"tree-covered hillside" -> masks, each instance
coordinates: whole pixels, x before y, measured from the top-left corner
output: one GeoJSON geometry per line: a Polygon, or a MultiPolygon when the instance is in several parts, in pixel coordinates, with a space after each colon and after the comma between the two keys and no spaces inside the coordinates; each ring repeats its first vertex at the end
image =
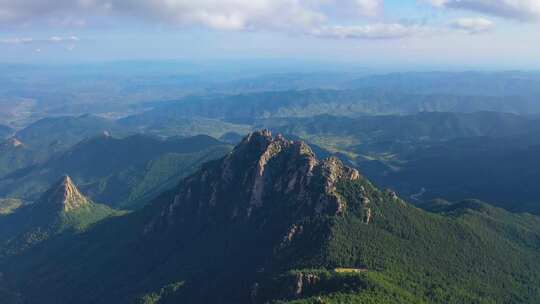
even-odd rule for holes
{"type": "Polygon", "coordinates": [[[287,134],[294,134],[327,150],[352,163],[380,187],[391,187],[414,203],[435,198],[447,198],[453,200],[473,198],[481,199],[513,211],[540,214],[538,188],[533,185],[539,175],[540,119],[496,112],[479,112],[475,113],[425,113],[401,116],[370,116],[355,118],[328,116],[294,119],[273,119],[261,120],[259,124],[287,134]]]}
{"type": "Polygon", "coordinates": [[[16,199],[0,199],[0,216],[7,215],[11,214],[12,213],[23,205],[21,201],[16,199]]]}
{"type": "Polygon", "coordinates": [[[36,200],[40,194],[50,187],[56,176],[64,174],[69,174],[79,186],[91,199],[106,203],[112,206],[128,208],[137,208],[161,192],[175,185],[180,179],[196,170],[201,163],[220,157],[230,151],[230,146],[208,136],[198,136],[187,138],[172,138],[165,140],[153,137],[141,135],[136,135],[124,138],[117,138],[106,135],[101,135],[81,142],[64,152],[57,154],[49,160],[41,164],[19,170],[0,180],[0,196],[20,198],[31,201],[36,200]]]}
{"type": "Polygon", "coordinates": [[[130,133],[127,129],[120,126],[113,120],[105,119],[100,117],[89,115],[83,115],[79,116],[66,116],[45,118],[29,125],[15,134],[16,138],[25,144],[36,149],[46,150],[44,149],[59,151],[68,148],[84,139],[91,138],[105,133],[117,136],[124,136],[130,133]]]}
{"type": "Polygon", "coordinates": [[[98,224],[88,231],[62,240],[53,240],[33,252],[13,258],[0,266],[14,293],[23,292],[25,303],[272,303],[276,302],[315,303],[536,303],[540,300],[540,219],[531,215],[512,214],[477,201],[466,201],[455,204],[439,201],[425,207],[429,212],[408,204],[391,191],[380,191],[356,170],[344,166],[336,159],[317,160],[309,147],[303,143],[290,141],[265,131],[250,134],[227,157],[210,162],[142,210],[98,224]]]}
{"type": "Polygon", "coordinates": [[[8,214],[0,217],[0,259],[8,256],[20,254],[40,244],[65,232],[76,232],[84,230],[94,223],[109,217],[122,215],[124,212],[117,211],[106,206],[94,203],[81,194],[68,175],[55,182],[49,190],[42,195],[38,201],[30,205],[21,206],[13,210],[8,214]]]}
{"type": "Polygon", "coordinates": [[[198,117],[221,120],[243,124],[253,121],[253,119],[298,117],[311,117],[321,115],[329,115],[355,117],[366,115],[400,115],[415,114],[421,112],[441,112],[470,113],[482,111],[492,111],[506,113],[513,113],[527,115],[540,112],[535,98],[516,96],[464,95],[446,93],[418,94],[387,90],[371,89],[347,90],[336,90],[308,89],[310,90],[249,93],[234,95],[211,95],[187,97],[177,101],[165,102],[157,105],[151,110],[126,118],[126,121],[145,123],[164,121],[173,121],[198,117]]]}
{"type": "MultiPolygon", "coordinates": [[[[540,92],[539,86],[540,82],[540,73],[536,72],[505,71],[495,72],[472,72],[414,72],[392,73],[376,75],[367,75],[346,83],[344,87],[359,89],[374,89],[392,92],[393,91],[427,95],[432,94],[443,94],[479,96],[500,97],[504,96],[513,97],[523,97],[530,100],[530,105],[534,107],[534,99],[540,92]]],[[[507,109],[517,106],[516,104],[508,104],[507,109]]]]}
{"type": "Polygon", "coordinates": [[[10,127],[2,125],[0,125],[0,140],[4,139],[12,135],[14,131],[10,127]]]}

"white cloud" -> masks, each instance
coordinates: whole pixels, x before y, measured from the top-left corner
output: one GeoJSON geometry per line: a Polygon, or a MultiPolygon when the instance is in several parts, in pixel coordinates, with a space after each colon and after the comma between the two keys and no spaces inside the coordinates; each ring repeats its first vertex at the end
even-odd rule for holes
{"type": "Polygon", "coordinates": [[[397,39],[427,34],[433,30],[431,29],[417,25],[407,25],[398,23],[384,24],[374,24],[362,26],[330,26],[322,27],[313,31],[312,34],[319,37],[347,39],[397,39]]]}
{"type": "Polygon", "coordinates": [[[467,33],[472,34],[477,34],[486,32],[490,31],[495,27],[495,23],[485,18],[477,17],[475,18],[462,18],[458,19],[451,23],[451,27],[455,29],[461,30],[467,33]]]}
{"type": "MultiPolygon", "coordinates": [[[[63,24],[71,24],[86,25],[86,18],[99,17],[114,17],[131,18],[148,22],[173,25],[179,27],[200,27],[220,30],[247,31],[265,30],[298,33],[319,37],[345,39],[397,39],[427,34],[435,30],[426,26],[393,22],[381,23],[377,17],[382,14],[385,0],[57,0],[53,1],[33,0],[0,0],[0,26],[34,23],[46,21],[57,26],[63,24]]],[[[442,7],[451,7],[454,2],[481,2],[484,0],[423,0],[442,7]]],[[[459,21],[453,27],[469,32],[480,31],[482,23],[468,24],[459,21]]],[[[51,37],[48,42],[72,44],[79,40],[74,37],[51,37]]],[[[21,44],[21,41],[13,44],[21,44]]]]}
{"type": "Polygon", "coordinates": [[[53,1],[33,0],[0,0],[0,23],[15,23],[28,22],[38,18],[53,18],[57,20],[81,20],[80,16],[91,14],[96,15],[120,15],[182,25],[195,25],[228,30],[281,28],[286,27],[303,27],[321,23],[328,19],[329,12],[347,13],[355,16],[366,15],[372,16],[382,12],[383,0],[57,0],[53,1]]]}
{"type": "Polygon", "coordinates": [[[427,2],[434,6],[442,8],[459,9],[469,10],[501,17],[523,21],[534,21],[540,19],[540,0],[424,0],[422,1],[427,2]]]}
{"type": "Polygon", "coordinates": [[[361,12],[368,15],[374,16],[379,14],[382,12],[384,5],[384,1],[382,0],[374,0],[376,1],[370,0],[356,0],[356,3],[361,12]]]}
{"type": "Polygon", "coordinates": [[[68,36],[64,37],[60,36],[54,36],[44,39],[37,39],[25,37],[26,38],[14,38],[0,39],[0,44],[20,45],[25,44],[47,44],[68,43],[73,44],[81,40],[76,36],[68,36]]]}
{"type": "Polygon", "coordinates": [[[85,24],[85,18],[92,16],[120,16],[183,27],[195,26],[221,30],[249,31],[264,30],[293,32],[326,37],[373,39],[383,39],[400,38],[414,34],[417,29],[396,23],[355,26],[342,26],[333,24],[332,20],[358,20],[366,22],[365,18],[372,18],[382,14],[385,0],[57,0],[53,2],[40,0],[0,0],[0,24],[17,24],[45,19],[55,24],[62,24],[62,20],[73,21],[80,21],[80,24],[85,24]]]}
{"type": "Polygon", "coordinates": [[[53,36],[46,40],[46,41],[55,43],[64,42],[76,42],[81,40],[79,38],[75,36],[63,37],[57,36],[53,36]]]}
{"type": "Polygon", "coordinates": [[[8,38],[6,39],[0,39],[0,44],[10,44],[12,45],[27,44],[31,43],[35,40],[31,38],[8,38]]]}

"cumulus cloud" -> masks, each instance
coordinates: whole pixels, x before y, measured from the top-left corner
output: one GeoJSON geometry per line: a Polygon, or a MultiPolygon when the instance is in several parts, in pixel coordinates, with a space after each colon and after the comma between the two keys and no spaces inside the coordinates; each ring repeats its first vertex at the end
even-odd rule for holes
{"type": "Polygon", "coordinates": [[[465,32],[471,34],[477,34],[487,32],[492,30],[495,26],[494,22],[485,18],[478,17],[476,18],[461,18],[456,20],[451,23],[451,28],[457,29],[465,32]]]}
{"type": "Polygon", "coordinates": [[[523,21],[534,21],[540,19],[540,0],[423,0],[424,2],[428,2],[434,6],[442,8],[459,9],[474,11],[501,17],[523,21]]]}
{"type": "Polygon", "coordinates": [[[347,13],[355,16],[366,15],[375,15],[381,12],[383,5],[383,0],[57,0],[53,1],[33,0],[0,0],[0,21],[5,23],[28,22],[37,18],[65,18],[79,20],[78,16],[90,14],[97,15],[119,15],[149,19],[181,25],[197,25],[226,30],[279,28],[284,27],[312,26],[324,22],[331,13],[347,13]]]}
{"type": "Polygon", "coordinates": [[[82,24],[86,24],[84,17],[93,16],[119,16],[188,27],[195,26],[221,30],[249,31],[264,30],[273,30],[302,33],[322,37],[361,39],[390,39],[407,37],[416,34],[420,29],[396,23],[364,25],[360,26],[346,26],[334,25],[332,20],[359,20],[368,19],[381,15],[384,5],[384,0],[57,0],[53,2],[38,0],[0,0],[0,24],[12,24],[33,22],[37,19],[62,20],[75,20],[82,24]]]}
{"type": "Polygon", "coordinates": [[[356,0],[356,3],[362,13],[373,16],[380,14],[383,9],[384,4],[384,0],[356,0]]]}
{"type": "MultiPolygon", "coordinates": [[[[425,26],[397,23],[396,22],[382,23],[373,20],[383,13],[384,0],[57,0],[53,1],[33,0],[0,0],[0,27],[33,24],[46,21],[55,26],[65,24],[81,26],[87,25],[86,18],[109,16],[111,20],[116,17],[129,18],[182,27],[200,27],[221,30],[244,31],[255,31],[264,30],[290,32],[328,38],[351,39],[395,39],[423,35],[432,30],[425,26]],[[338,19],[342,24],[337,23],[338,19]]],[[[482,2],[482,0],[422,0],[441,7],[452,7],[454,2],[482,2]]],[[[463,24],[459,23],[454,26],[463,30],[469,26],[468,32],[474,32],[473,26],[480,28],[482,24],[463,24]]],[[[59,41],[66,38],[52,37],[59,42],[76,42],[74,41],[59,41]]],[[[14,44],[23,44],[22,40],[13,40],[14,44]]]]}

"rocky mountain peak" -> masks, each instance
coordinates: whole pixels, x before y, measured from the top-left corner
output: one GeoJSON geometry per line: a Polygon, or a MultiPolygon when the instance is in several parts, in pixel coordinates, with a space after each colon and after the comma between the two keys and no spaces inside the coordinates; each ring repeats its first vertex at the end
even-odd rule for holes
{"type": "Polygon", "coordinates": [[[220,160],[206,164],[200,171],[184,180],[179,187],[173,200],[161,214],[170,224],[185,217],[221,218],[223,220],[251,220],[262,214],[266,216],[277,213],[283,217],[299,217],[324,214],[339,215],[345,211],[346,205],[336,190],[337,183],[343,180],[355,180],[361,177],[357,170],[344,166],[340,160],[334,157],[319,161],[309,146],[303,142],[286,140],[282,135],[273,136],[267,129],[248,134],[231,153],[220,160]]]}
{"type": "Polygon", "coordinates": [[[10,137],[4,144],[4,145],[15,148],[24,146],[24,144],[18,139],[14,137],[10,137]]]}
{"type": "Polygon", "coordinates": [[[67,175],[65,175],[44,194],[41,200],[50,205],[61,206],[62,210],[66,212],[70,212],[88,204],[89,204],[89,200],[84,196],[80,192],[73,182],[71,178],[67,175]]]}

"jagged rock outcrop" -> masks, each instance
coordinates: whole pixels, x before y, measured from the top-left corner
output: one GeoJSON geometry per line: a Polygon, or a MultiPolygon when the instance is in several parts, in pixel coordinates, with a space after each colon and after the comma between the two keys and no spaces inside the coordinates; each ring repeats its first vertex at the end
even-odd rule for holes
{"type": "MultiPolygon", "coordinates": [[[[514,232],[535,226],[528,216],[512,225],[507,219],[514,217],[501,210],[481,210],[478,203],[447,207],[438,216],[405,204],[392,193],[380,191],[356,171],[345,167],[336,159],[318,160],[306,144],[289,141],[264,131],[251,134],[226,157],[206,164],[195,174],[187,178],[176,188],[164,193],[145,208],[118,219],[112,219],[81,234],[51,242],[56,247],[36,251],[37,255],[24,255],[3,272],[28,296],[27,303],[129,303],[161,297],[160,301],[170,303],[269,303],[294,301],[319,303],[386,300],[397,303],[416,303],[436,298],[426,295],[436,278],[452,278],[434,282],[452,289],[435,302],[461,302],[465,299],[481,300],[487,295],[496,300],[505,284],[495,286],[491,292],[467,293],[467,287],[471,277],[484,289],[485,273],[494,273],[497,282],[506,282],[516,265],[523,270],[519,275],[523,282],[517,290],[531,290],[522,299],[535,299],[537,260],[534,244],[537,239],[536,231],[513,240],[514,232]],[[487,241],[478,243],[478,227],[493,227],[482,231],[487,241]],[[500,221],[509,224],[507,232],[500,234],[500,221]],[[452,290],[463,290],[464,294],[452,299],[452,290]],[[515,254],[519,254],[509,266],[503,262],[515,254]],[[396,284],[402,281],[411,282],[409,287],[396,284]],[[465,208],[462,216],[453,208],[465,208]],[[453,261],[441,267],[441,261],[453,261]],[[98,290],[92,282],[100,282],[98,290]],[[468,283],[452,285],[456,281],[468,283]]],[[[506,289],[508,303],[520,298],[514,289],[506,289]]],[[[70,221],[76,212],[64,217],[70,221]]]]}
{"type": "Polygon", "coordinates": [[[309,146],[300,141],[290,141],[279,135],[274,137],[268,129],[248,134],[231,153],[222,159],[206,165],[196,174],[184,180],[173,199],[160,215],[161,219],[153,221],[145,230],[147,232],[160,222],[166,225],[171,225],[187,216],[200,216],[208,219],[215,218],[225,218],[229,220],[249,220],[256,213],[280,212],[282,217],[322,215],[339,215],[346,211],[346,203],[336,191],[336,185],[343,180],[356,180],[361,177],[357,170],[344,166],[338,159],[333,157],[319,161],[309,146]]]}
{"type": "MultiPolygon", "coordinates": [[[[357,170],[345,166],[335,156],[319,161],[309,146],[300,141],[290,141],[280,135],[274,136],[266,130],[249,134],[226,156],[221,159],[205,164],[197,173],[183,180],[177,188],[172,190],[150,206],[142,228],[139,232],[142,239],[159,244],[162,240],[175,244],[171,252],[183,252],[183,264],[189,256],[195,263],[207,255],[206,261],[223,265],[220,272],[227,273],[243,272],[242,282],[237,284],[234,292],[254,303],[266,303],[266,299],[274,297],[274,284],[282,284],[268,279],[275,275],[303,265],[315,264],[327,254],[319,250],[325,247],[332,235],[331,222],[351,214],[367,213],[366,224],[372,223],[373,216],[371,211],[378,199],[373,197],[373,203],[368,202],[373,190],[368,182],[363,179],[357,170]],[[360,200],[345,199],[345,195],[355,194],[357,185],[365,185],[368,190],[362,192],[368,205],[364,206],[360,200]],[[241,264],[241,269],[228,267],[241,264]],[[205,248],[196,250],[192,252],[192,248],[205,248]]],[[[321,279],[317,274],[299,273],[279,286],[277,291],[285,298],[303,297],[311,292],[321,279]]]]}
{"type": "Polygon", "coordinates": [[[38,201],[21,207],[0,222],[0,254],[12,255],[21,253],[36,245],[64,232],[81,230],[96,222],[118,213],[114,210],[102,205],[93,203],[80,192],[69,176],[65,175],[40,197],[38,201]]]}
{"type": "Polygon", "coordinates": [[[301,225],[294,224],[283,238],[283,239],[278,249],[282,249],[286,247],[293,242],[294,238],[299,235],[303,233],[303,226],[301,225]]]}
{"type": "Polygon", "coordinates": [[[75,210],[83,206],[91,204],[90,202],[86,197],[82,195],[69,176],[65,175],[52,187],[45,193],[41,199],[42,203],[57,207],[61,207],[63,211],[68,212],[75,210]]]}
{"type": "Polygon", "coordinates": [[[294,295],[295,297],[299,297],[303,294],[305,289],[311,287],[316,284],[320,281],[320,277],[318,275],[307,273],[305,274],[300,272],[296,275],[295,279],[294,290],[294,295]]]}
{"type": "Polygon", "coordinates": [[[24,145],[20,140],[14,137],[11,137],[1,144],[0,145],[1,146],[8,147],[12,148],[23,147],[24,145]]]}

